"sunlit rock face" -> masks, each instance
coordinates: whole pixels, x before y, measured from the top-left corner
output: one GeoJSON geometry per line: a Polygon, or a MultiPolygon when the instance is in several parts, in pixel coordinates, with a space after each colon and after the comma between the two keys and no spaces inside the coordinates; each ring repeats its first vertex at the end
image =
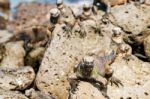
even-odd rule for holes
{"type": "Polygon", "coordinates": [[[0,99],[30,99],[28,98],[24,95],[17,91],[8,91],[1,89],[0,90],[0,99]]]}

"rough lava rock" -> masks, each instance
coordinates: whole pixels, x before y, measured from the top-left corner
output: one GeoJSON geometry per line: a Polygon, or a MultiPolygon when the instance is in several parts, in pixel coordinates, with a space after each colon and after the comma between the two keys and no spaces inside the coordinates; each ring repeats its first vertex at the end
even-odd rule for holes
{"type": "MultiPolygon", "coordinates": [[[[37,91],[30,89],[25,91],[26,97],[18,92],[12,91],[5,91],[0,89],[0,98],[5,99],[5,98],[16,99],[28,99],[27,96],[32,99],[51,99],[51,95],[52,96],[57,99],[68,99],[69,96],[74,99],[104,99],[100,91],[90,83],[81,81],[77,87],[79,89],[75,91],[75,93],[70,95],[69,91],[70,87],[69,83],[68,78],[73,72],[73,68],[81,59],[85,54],[89,53],[93,53],[102,52],[110,49],[112,29],[116,26],[121,27],[124,32],[126,32],[125,37],[131,36],[131,37],[136,39],[138,43],[144,43],[145,51],[146,55],[150,57],[149,46],[149,40],[150,16],[150,7],[143,4],[139,7],[132,3],[125,5],[116,6],[112,8],[112,15],[110,18],[111,24],[100,24],[100,31],[103,35],[103,36],[97,33],[92,29],[92,25],[95,26],[95,23],[91,21],[86,21],[81,24],[84,24],[87,29],[87,33],[85,37],[81,37],[80,33],[69,33],[64,31],[60,25],[56,25],[56,29],[54,29],[53,34],[53,38],[45,53],[36,78],[36,86],[41,91],[37,91]]],[[[149,99],[150,95],[150,64],[142,61],[138,59],[134,56],[128,61],[123,59],[122,57],[118,56],[113,64],[111,65],[114,70],[114,76],[121,80],[124,86],[120,86],[120,87],[108,85],[108,96],[112,99],[137,99],[135,98],[144,99],[149,99]]],[[[24,59],[25,53],[22,42],[10,42],[5,45],[6,52],[4,54],[2,50],[0,53],[0,75],[0,88],[7,90],[24,90],[28,88],[32,84],[35,77],[34,71],[32,67],[24,67],[24,59]]],[[[16,16],[16,21],[11,23],[8,27],[10,30],[17,31],[21,30],[25,27],[31,26],[35,24],[45,24],[48,20],[49,16],[47,12],[48,12],[51,7],[49,5],[37,4],[19,4],[16,16]],[[45,18],[42,17],[45,16],[45,18]]],[[[39,53],[44,50],[40,50],[30,53],[29,59],[35,59],[35,56],[39,56],[39,53]]],[[[5,39],[5,36],[0,34],[0,43],[2,42],[8,41],[9,37],[5,39]]],[[[102,15],[99,15],[97,22],[101,21],[102,15]]],[[[35,63],[32,60],[31,64],[35,63]]]]}
{"type": "Polygon", "coordinates": [[[13,33],[12,33],[7,30],[0,30],[0,45],[1,43],[5,43],[5,42],[10,40],[11,37],[13,37],[13,33]]]}
{"type": "Polygon", "coordinates": [[[77,56],[80,57],[82,53],[81,47],[82,49],[82,42],[80,38],[70,37],[71,38],[66,37],[67,35],[65,32],[64,34],[62,28],[58,26],[57,29],[54,30],[54,38],[53,38],[49,47],[45,53],[43,60],[38,72],[36,80],[36,84],[39,90],[43,91],[43,92],[51,94],[57,99],[67,99],[68,95],[69,95],[68,91],[69,87],[69,82],[68,84],[67,77],[68,75],[71,70],[71,68],[75,65],[77,60],[78,60],[77,56]]]}
{"type": "Polygon", "coordinates": [[[36,80],[36,84],[39,90],[50,94],[55,98],[58,99],[67,99],[69,95],[69,91],[68,91],[70,87],[69,83],[67,79],[73,69],[73,68],[80,60],[83,56],[83,55],[91,52],[95,52],[103,50],[109,49],[111,39],[107,36],[100,36],[99,34],[95,33],[91,30],[86,36],[85,38],[80,37],[80,36],[73,33],[70,36],[69,33],[63,32],[62,28],[59,25],[54,31],[54,36],[46,52],[45,53],[43,60],[38,72],[36,80]],[[107,45],[106,43],[107,41],[107,45]]]}
{"type": "Polygon", "coordinates": [[[132,2],[126,5],[122,5],[113,7],[112,10],[112,16],[109,18],[114,25],[117,26],[121,27],[126,34],[125,34],[124,38],[126,41],[127,42],[131,44],[137,43],[139,44],[143,43],[143,38],[143,37],[147,36],[147,33],[144,31],[147,31],[147,29],[150,25],[150,7],[144,4],[143,4],[139,6],[136,5],[132,2]],[[142,39],[140,39],[141,37],[142,39]]]}
{"type": "Polygon", "coordinates": [[[142,7],[143,14],[144,13],[147,17],[144,18],[148,18],[147,21],[146,25],[147,24],[149,27],[150,25],[150,13],[149,9],[150,11],[150,6],[144,5],[140,6],[142,7]]]}
{"type": "Polygon", "coordinates": [[[14,68],[15,69],[3,67],[0,68],[0,75],[1,73],[0,78],[0,88],[7,90],[23,90],[30,86],[32,83],[35,77],[35,74],[33,68],[32,68],[28,66],[24,67],[22,67],[18,69],[14,68]]]}
{"type": "Polygon", "coordinates": [[[144,46],[144,51],[146,56],[150,59],[150,35],[144,39],[144,44],[143,42],[144,46]]]}
{"type": "Polygon", "coordinates": [[[0,99],[30,99],[28,98],[24,95],[17,91],[8,91],[0,89],[0,99]]]}
{"type": "Polygon", "coordinates": [[[112,8],[112,13],[113,17],[111,19],[112,23],[120,27],[125,31],[129,33],[131,33],[135,35],[136,35],[140,33],[144,30],[146,29],[148,24],[146,23],[148,22],[150,17],[149,18],[149,14],[145,13],[144,12],[142,9],[141,7],[141,9],[136,6],[132,3],[129,3],[131,4],[117,6],[112,8]]]}
{"type": "Polygon", "coordinates": [[[135,42],[134,43],[138,45],[139,44],[144,44],[144,40],[145,42],[147,38],[150,34],[150,28],[148,28],[144,30],[139,34],[135,36],[134,35],[134,40],[135,42]]]}
{"type": "Polygon", "coordinates": [[[28,97],[30,98],[28,99],[54,99],[52,97],[42,92],[38,91],[36,91],[32,88],[30,89],[25,91],[25,95],[28,97]]]}
{"type": "Polygon", "coordinates": [[[31,66],[33,67],[35,71],[39,71],[37,69],[39,68],[36,66],[39,66],[39,63],[40,65],[43,57],[44,51],[45,53],[45,48],[43,47],[38,47],[34,49],[29,52],[27,56],[26,54],[25,61],[26,65],[31,66]]]}
{"type": "Polygon", "coordinates": [[[106,99],[102,94],[100,90],[97,90],[99,89],[95,87],[91,84],[90,83],[81,81],[78,86],[77,88],[78,90],[73,94],[71,94],[69,99],[106,99]]]}
{"type": "Polygon", "coordinates": [[[0,64],[1,67],[16,68],[18,68],[25,65],[24,64],[25,51],[23,47],[23,44],[25,44],[21,41],[17,42],[10,42],[5,44],[5,52],[3,56],[3,58],[0,64]]]}
{"type": "Polygon", "coordinates": [[[108,94],[111,99],[149,99],[150,95],[150,64],[146,62],[143,62],[134,56],[132,56],[132,59],[130,61],[126,61],[120,57],[117,57],[114,63],[111,65],[114,70],[115,70],[114,75],[116,77],[121,80],[124,86],[116,87],[118,86],[112,85],[114,86],[109,85],[108,88],[108,94]]]}

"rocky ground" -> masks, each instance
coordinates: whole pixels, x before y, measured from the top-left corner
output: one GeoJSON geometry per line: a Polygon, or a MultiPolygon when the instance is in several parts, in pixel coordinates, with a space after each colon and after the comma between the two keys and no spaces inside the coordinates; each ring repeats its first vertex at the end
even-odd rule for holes
{"type": "Polygon", "coordinates": [[[109,84],[108,87],[107,93],[110,99],[149,99],[150,97],[150,58],[150,45],[149,47],[150,39],[150,6],[143,4],[141,6],[137,6],[132,2],[128,4],[116,6],[112,8],[112,13],[109,17],[109,22],[105,22],[103,18],[103,12],[96,16],[100,28],[99,32],[95,32],[93,28],[95,25],[94,21],[88,20],[82,23],[88,30],[86,36],[83,38],[79,32],[75,31],[76,27],[72,28],[72,33],[67,32],[62,29],[62,25],[57,25],[53,32],[53,37],[50,38],[51,43],[48,43],[46,48],[40,47],[32,49],[30,52],[26,52],[24,48],[24,41],[10,41],[14,34],[12,33],[17,33],[25,27],[33,25],[40,25],[45,23],[48,21],[49,15],[48,9],[49,9],[53,6],[49,6],[40,4],[20,4],[17,9],[17,13],[13,22],[10,22],[7,30],[1,30],[0,33],[0,96],[1,99],[55,99],[105,99],[100,90],[90,82],[80,81],[74,93],[70,92],[71,87],[68,80],[69,77],[74,74],[73,71],[73,67],[79,63],[83,56],[89,53],[93,53],[97,54],[100,51],[102,56],[104,51],[108,51],[112,46],[112,39],[113,29],[117,27],[121,28],[123,35],[124,42],[132,47],[132,52],[129,59],[125,60],[122,54],[118,54],[114,62],[111,66],[114,70],[114,76],[118,78],[123,84],[123,86],[119,86],[109,84]],[[138,58],[140,55],[148,57],[146,58],[138,58]]]}

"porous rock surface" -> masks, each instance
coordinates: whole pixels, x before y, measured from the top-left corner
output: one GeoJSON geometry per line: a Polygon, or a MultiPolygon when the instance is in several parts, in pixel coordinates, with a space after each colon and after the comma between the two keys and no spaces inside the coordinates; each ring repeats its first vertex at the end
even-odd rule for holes
{"type": "Polygon", "coordinates": [[[147,57],[150,59],[150,35],[148,36],[144,39],[144,44],[143,42],[144,46],[144,51],[147,57]]]}
{"type": "Polygon", "coordinates": [[[81,81],[78,86],[77,89],[77,90],[74,94],[70,94],[70,98],[68,99],[106,99],[102,94],[100,90],[97,90],[99,89],[95,87],[90,83],[81,81]]]}
{"type": "MultiPolygon", "coordinates": [[[[84,55],[90,52],[92,52],[96,53],[97,51],[108,50],[110,46],[110,39],[114,25],[118,26],[122,28],[124,32],[129,33],[133,33],[131,34],[136,35],[140,33],[147,28],[149,16],[146,16],[145,12],[142,11],[137,7],[132,4],[129,4],[126,6],[123,5],[114,7],[112,11],[112,15],[114,16],[115,21],[111,19],[113,25],[111,24],[101,25],[101,31],[103,35],[102,37],[101,35],[94,33],[90,30],[92,29],[89,30],[84,38],[81,38],[80,35],[72,33],[71,35],[67,34],[64,31],[62,34],[62,29],[57,27],[54,31],[54,36],[51,43],[48,48],[45,54],[36,79],[36,84],[39,90],[50,94],[56,98],[59,99],[67,99],[69,95],[69,87],[70,89],[69,83],[67,79],[70,74],[72,74],[72,70],[73,66],[77,64],[84,55]],[[70,35],[68,36],[65,35],[70,35]]],[[[133,61],[132,58],[129,62],[119,57],[116,60],[112,65],[113,69],[114,67],[115,72],[114,76],[115,76],[121,80],[124,85],[124,87],[119,87],[119,88],[114,85],[112,86],[108,85],[108,95],[111,99],[130,98],[140,98],[144,97],[144,99],[148,98],[149,96],[149,87],[148,89],[149,81],[149,74],[150,76],[149,67],[149,63],[146,63],[141,61],[135,57],[133,55],[133,61]]],[[[81,82],[79,83],[78,90],[71,96],[73,99],[77,98],[78,99],[82,99],[86,97],[86,99],[92,99],[90,98],[97,99],[102,99],[105,97],[100,93],[102,92],[98,92],[98,89],[94,87],[90,84],[86,82],[81,82]],[[99,93],[98,95],[96,94],[99,93]]],[[[88,24],[87,24],[86,28],[90,28],[88,24]]]]}
{"type": "MultiPolygon", "coordinates": [[[[91,26],[96,24],[90,20],[83,22],[82,25],[86,25],[80,29],[87,28],[87,33],[85,37],[81,37],[81,34],[73,32],[74,33],[68,33],[63,30],[61,25],[57,25],[53,33],[53,38],[45,53],[36,78],[36,86],[40,91],[31,90],[27,90],[25,94],[31,99],[45,99],[51,99],[50,95],[57,99],[67,99],[69,96],[74,99],[103,99],[105,98],[97,88],[90,83],[81,81],[77,87],[77,89],[74,94],[69,94],[70,88],[68,77],[72,74],[72,70],[75,65],[79,62],[84,55],[91,52],[96,53],[100,51],[105,51],[110,49],[110,44],[111,40],[112,30],[115,26],[121,27],[127,36],[132,36],[132,38],[136,37],[137,41],[142,43],[145,42],[146,50],[146,55],[149,56],[149,39],[145,39],[149,34],[148,30],[150,26],[150,7],[145,5],[141,5],[141,8],[131,3],[131,4],[116,6],[112,8],[112,13],[113,17],[110,18],[112,23],[106,24],[100,24],[100,31],[103,35],[94,32],[91,26]]],[[[112,99],[137,99],[135,98],[144,99],[150,99],[150,64],[142,61],[133,56],[129,61],[123,59],[119,55],[111,66],[114,70],[114,76],[121,80],[124,86],[119,86],[119,87],[108,85],[108,96],[112,99]]],[[[23,47],[23,43],[12,44],[8,43],[6,45],[6,51],[4,55],[0,56],[0,62],[2,57],[0,72],[0,87],[6,90],[23,90],[23,91],[29,87],[33,81],[35,77],[35,73],[31,67],[24,67],[24,59],[25,53],[23,47]],[[11,47],[7,47],[8,45],[11,47]]],[[[23,4],[18,7],[24,6],[24,8],[19,10],[22,12],[17,14],[18,17],[16,22],[11,24],[10,27],[12,30],[17,31],[21,29],[26,26],[29,26],[35,24],[42,24],[48,19],[46,10],[41,11],[41,7],[47,7],[40,5],[37,10],[33,9],[35,14],[31,13],[31,15],[26,14],[26,12],[30,11],[27,6],[29,4],[23,4]],[[36,12],[40,12],[39,16],[37,16],[36,12]],[[25,13],[23,11],[25,7],[25,13]],[[31,19],[32,15],[34,17],[31,19]],[[24,16],[21,15],[24,13],[24,16]]],[[[21,94],[14,91],[5,91],[0,89],[0,98],[21,99],[29,99],[21,94]]],[[[39,57],[38,53],[44,50],[40,50],[35,53],[34,52],[30,54],[30,58],[34,60],[35,56],[39,57]]],[[[102,16],[101,15],[96,18],[101,18],[96,21],[98,22],[101,20],[102,16]]],[[[37,5],[35,7],[31,3],[31,6],[36,9],[37,5]]],[[[2,41],[7,41],[6,39],[2,41]]]]}
{"type": "Polygon", "coordinates": [[[42,92],[38,91],[36,91],[32,88],[30,89],[25,91],[25,95],[28,97],[30,98],[28,99],[54,99],[52,97],[42,92]]]}
{"type": "Polygon", "coordinates": [[[8,91],[0,89],[0,99],[30,99],[28,98],[24,95],[19,92],[15,91],[8,91]]]}
{"type": "Polygon", "coordinates": [[[150,64],[146,62],[143,62],[134,56],[131,57],[133,58],[128,61],[126,61],[120,57],[117,57],[117,58],[113,64],[110,66],[115,70],[114,75],[114,76],[121,80],[124,86],[120,86],[119,89],[117,86],[113,85],[114,86],[109,85],[108,88],[108,94],[111,99],[130,99],[128,98],[133,99],[149,99],[150,97],[150,87],[149,89],[150,81],[150,64]]]}
{"type": "Polygon", "coordinates": [[[94,33],[91,31],[90,33],[86,34],[86,37],[84,38],[80,37],[79,34],[76,34],[72,33],[69,37],[67,36],[68,34],[64,32],[63,31],[59,25],[54,31],[54,36],[52,40],[50,45],[45,54],[36,79],[36,84],[39,90],[46,92],[58,99],[66,99],[69,95],[69,83],[67,80],[68,77],[73,69],[74,65],[75,65],[79,62],[83,55],[93,51],[101,50],[103,49],[104,50],[108,49],[110,44],[110,40],[109,37],[105,36],[106,37],[99,36],[99,34],[94,33]],[[105,44],[106,40],[109,43],[105,44]]]}
{"type": "Polygon", "coordinates": [[[0,75],[1,73],[0,78],[0,88],[7,90],[23,90],[30,86],[32,83],[35,77],[35,75],[34,71],[31,67],[27,66],[26,67],[22,67],[17,69],[15,67],[14,69],[12,68],[1,67],[0,70],[0,75]]]}
{"type": "Polygon", "coordinates": [[[120,27],[125,31],[129,33],[131,33],[135,35],[139,34],[140,33],[147,28],[148,22],[150,17],[148,13],[149,13],[148,10],[145,10],[145,13],[144,10],[143,12],[144,8],[142,9],[141,7],[141,9],[136,6],[132,3],[129,3],[131,4],[117,6],[112,8],[112,14],[113,16],[111,20],[113,24],[114,24],[120,27]]]}
{"type": "Polygon", "coordinates": [[[24,49],[23,46],[24,42],[20,41],[18,42],[10,42],[5,44],[3,48],[5,48],[4,54],[3,52],[2,55],[3,53],[2,57],[3,56],[2,60],[0,64],[1,67],[16,68],[18,68],[22,66],[24,66],[24,60],[25,54],[26,54],[24,49]]]}

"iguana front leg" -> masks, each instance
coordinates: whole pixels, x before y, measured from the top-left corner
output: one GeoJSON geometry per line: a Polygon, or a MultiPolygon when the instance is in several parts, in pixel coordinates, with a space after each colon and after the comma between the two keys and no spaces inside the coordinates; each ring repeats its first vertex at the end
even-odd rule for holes
{"type": "Polygon", "coordinates": [[[75,92],[78,88],[77,88],[80,81],[79,78],[78,78],[74,75],[70,75],[72,76],[68,77],[68,82],[69,80],[70,87],[69,91],[74,94],[75,92]]]}
{"type": "Polygon", "coordinates": [[[107,79],[103,77],[100,75],[98,76],[95,78],[94,78],[100,85],[105,86],[109,83],[108,82],[107,79]]]}
{"type": "Polygon", "coordinates": [[[109,65],[105,65],[106,70],[105,71],[105,78],[112,83],[111,84],[111,85],[114,84],[118,86],[119,88],[119,83],[122,87],[123,85],[120,80],[113,76],[114,71],[109,65]]]}

